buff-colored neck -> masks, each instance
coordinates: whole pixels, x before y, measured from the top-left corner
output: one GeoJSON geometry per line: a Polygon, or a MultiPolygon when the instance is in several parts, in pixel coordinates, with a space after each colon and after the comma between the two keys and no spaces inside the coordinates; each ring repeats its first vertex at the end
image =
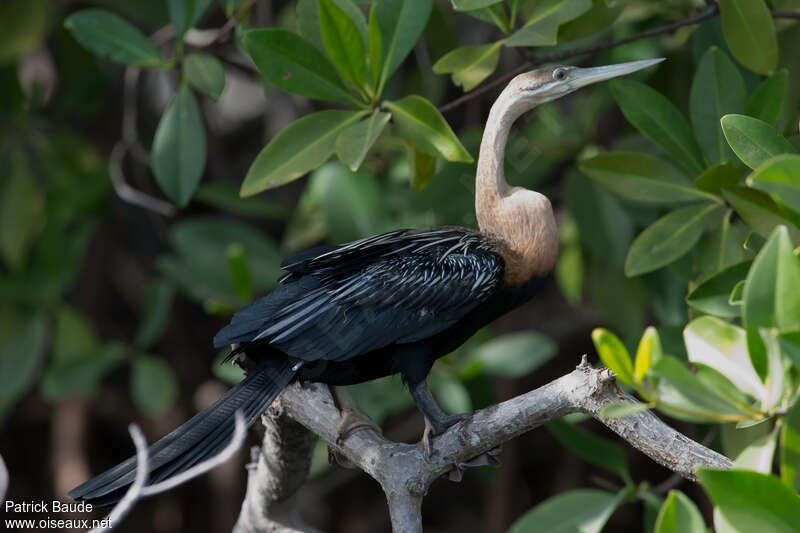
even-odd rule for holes
{"type": "Polygon", "coordinates": [[[481,144],[476,177],[476,215],[481,232],[501,242],[508,252],[506,258],[506,282],[510,284],[524,283],[536,275],[542,275],[552,270],[557,256],[557,230],[550,202],[544,195],[518,187],[509,186],[505,179],[503,166],[505,147],[511,126],[518,117],[536,105],[529,97],[526,101],[510,85],[500,96],[491,108],[481,144]]]}

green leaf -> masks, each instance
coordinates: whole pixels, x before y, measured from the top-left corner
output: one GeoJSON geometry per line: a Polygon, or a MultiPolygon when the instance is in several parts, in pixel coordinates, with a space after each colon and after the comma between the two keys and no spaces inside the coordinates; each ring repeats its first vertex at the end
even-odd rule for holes
{"type": "Polygon", "coordinates": [[[729,304],[729,297],[735,285],[746,278],[752,261],[745,261],[722,270],[706,280],[689,293],[686,299],[688,305],[704,313],[726,318],[733,318],[741,315],[741,307],[729,304]]]}
{"type": "Polygon", "coordinates": [[[162,190],[171,201],[182,207],[188,204],[203,175],[206,159],[206,143],[205,128],[200,110],[195,97],[191,90],[185,84],[181,84],[172,100],[165,111],[157,127],[153,142],[152,159],[153,170],[157,181],[162,190]]]}
{"type": "Polygon", "coordinates": [[[617,103],[628,121],[632,124],[644,135],[659,147],[676,162],[682,166],[692,175],[700,174],[706,167],[701,151],[686,120],[674,105],[665,96],[642,83],[630,80],[616,80],[611,83],[612,92],[617,103]]]}
{"type": "Polygon", "coordinates": [[[778,340],[784,353],[789,357],[797,368],[800,368],[800,331],[791,331],[789,332],[778,334],[778,340]]]}
{"type": "Polygon", "coordinates": [[[686,496],[682,492],[675,490],[670,490],[664,503],[660,510],[655,524],[654,533],[706,533],[706,528],[702,515],[694,503],[686,496]]]}
{"type": "Polygon", "coordinates": [[[536,533],[545,531],[549,533],[600,533],[611,515],[621,503],[623,494],[616,495],[604,491],[593,489],[579,489],[565,492],[542,502],[524,515],[511,526],[509,533],[536,533]]]}
{"type": "Polygon", "coordinates": [[[28,164],[27,158],[21,153],[13,153],[10,158],[10,168],[0,184],[0,253],[11,272],[22,270],[25,264],[29,253],[43,227],[44,205],[44,197],[28,164]]]}
{"type": "Polygon", "coordinates": [[[643,403],[624,401],[614,402],[605,404],[598,412],[598,414],[601,418],[614,419],[627,417],[650,409],[650,405],[643,403]]]}
{"type": "Polygon", "coordinates": [[[747,352],[745,333],[743,329],[711,316],[705,316],[693,320],[684,330],[684,337],[689,361],[698,364],[703,364],[714,369],[723,375],[742,391],[759,400],[763,399],[766,394],[766,390],[752,364],[747,352]]]}
{"type": "Polygon", "coordinates": [[[32,384],[41,364],[46,342],[47,325],[43,316],[35,316],[24,324],[14,324],[15,329],[12,333],[10,340],[0,345],[0,422],[19,398],[25,393],[32,384]]]}
{"type": "Polygon", "coordinates": [[[778,61],[778,46],[775,28],[770,12],[764,0],[720,0],[719,4],[722,22],[722,28],[726,43],[734,56],[740,63],[749,69],[760,74],[769,75],[776,69],[778,61]]]}
{"type": "Polygon", "coordinates": [[[650,326],[645,331],[640,340],[635,357],[633,376],[637,382],[642,381],[647,374],[652,364],[660,359],[663,355],[661,343],[657,331],[654,327],[650,326]]]}
{"type": "Polygon", "coordinates": [[[750,186],[768,193],[779,206],[783,206],[793,211],[800,212],[800,155],[781,155],[768,160],[747,178],[747,182],[750,186]]]}
{"type": "Polygon", "coordinates": [[[336,142],[336,152],[339,160],[353,171],[357,171],[372,146],[386,126],[391,117],[390,113],[376,111],[362,121],[352,124],[340,133],[336,142]]]}
{"type": "Polygon", "coordinates": [[[592,0],[544,0],[536,3],[522,28],[518,30],[508,38],[506,45],[514,47],[521,46],[551,46],[557,44],[558,27],[563,24],[575,19],[587,11],[592,7],[592,0]]]}
{"type": "Polygon", "coordinates": [[[451,74],[453,83],[462,87],[465,92],[472,90],[491,74],[496,68],[499,58],[500,51],[503,41],[499,41],[490,44],[473,46],[465,46],[454,49],[443,56],[433,65],[433,71],[438,74],[451,74]]]}
{"type": "Polygon", "coordinates": [[[725,115],[721,120],[722,128],[727,141],[739,159],[749,167],[754,169],[770,158],[782,154],[796,154],[797,150],[770,125],[758,119],[742,115],[725,115]]]}
{"type": "Polygon", "coordinates": [[[244,247],[239,243],[231,243],[226,250],[226,255],[231,279],[239,297],[242,301],[247,302],[252,300],[253,294],[252,277],[246,259],[244,247]]]}
{"type": "Polygon", "coordinates": [[[472,412],[472,402],[468,390],[462,381],[449,375],[442,373],[433,372],[429,376],[430,386],[437,400],[439,401],[446,412],[457,413],[472,412]]]}
{"type": "Polygon", "coordinates": [[[716,195],[721,194],[722,188],[737,184],[741,178],[742,174],[742,168],[731,163],[724,163],[710,167],[694,180],[696,188],[716,195]]]}
{"type": "Polygon", "coordinates": [[[0,3],[0,65],[11,62],[26,53],[34,49],[46,35],[50,10],[50,6],[46,0],[6,0],[0,3]]]}
{"type": "Polygon", "coordinates": [[[759,531],[779,533],[797,533],[800,522],[800,500],[794,491],[785,486],[774,476],[749,471],[733,470],[713,470],[700,468],[697,472],[698,477],[722,516],[734,532],[749,533],[759,531]]]}
{"type": "Polygon", "coordinates": [[[779,453],[780,463],[780,477],[784,484],[796,492],[800,492],[800,402],[796,402],[783,419],[783,425],[780,436],[780,449],[779,453]]]}
{"type": "Polygon", "coordinates": [[[618,380],[626,384],[632,385],[636,382],[633,373],[633,364],[629,353],[618,337],[609,331],[603,328],[595,328],[592,333],[592,338],[594,345],[603,364],[613,372],[618,380]]]}
{"type": "MultiPolygon", "coordinates": [[[[779,208],[767,194],[751,188],[740,186],[723,188],[723,196],[730,204],[749,227],[762,236],[770,235],[774,228],[787,222],[779,208]]],[[[789,226],[789,231],[792,238],[795,242],[800,242],[800,230],[793,226],[789,226]]]]}
{"type": "Polygon", "coordinates": [[[136,347],[142,350],[149,349],[161,336],[171,316],[171,311],[174,294],[174,289],[171,284],[162,280],[157,280],[148,284],[145,290],[141,307],[140,320],[134,343],[136,347]]]}
{"type": "Polygon", "coordinates": [[[785,225],[775,229],[766,243],[754,260],[746,280],[743,293],[743,323],[747,331],[747,340],[748,350],[754,367],[760,376],[766,377],[768,369],[767,362],[767,352],[759,333],[759,329],[776,327],[785,330],[800,329],[800,260],[792,253],[793,247],[785,225]]]}
{"type": "Polygon", "coordinates": [[[140,355],[133,359],[130,387],[133,399],[138,408],[146,415],[152,417],[157,417],[165,412],[174,402],[177,396],[178,388],[177,381],[170,367],[161,359],[150,356],[140,355]]]}
{"type": "Polygon", "coordinates": [[[580,169],[587,175],[614,193],[626,199],[655,204],[681,203],[693,201],[713,199],[713,196],[695,188],[685,175],[671,165],[656,157],[642,153],[614,152],[599,155],[581,162],[580,169]]]}
{"type": "Polygon", "coordinates": [[[380,94],[378,88],[382,71],[383,59],[383,40],[379,24],[375,14],[375,9],[370,10],[368,33],[368,55],[370,78],[371,87],[376,94],[375,99],[379,98],[380,94]]]}
{"type": "Polygon", "coordinates": [[[769,433],[760,437],[748,445],[736,458],[734,462],[734,468],[739,469],[756,471],[768,474],[771,473],[773,460],[778,434],[777,430],[774,430],[769,433]]]}
{"type": "Polygon", "coordinates": [[[193,198],[197,201],[219,209],[245,216],[258,218],[282,220],[288,215],[288,209],[272,200],[261,197],[240,198],[238,186],[229,182],[218,181],[216,182],[204,183],[199,186],[193,198]]]}
{"type": "Polygon", "coordinates": [[[778,119],[785,100],[788,81],[788,69],[781,69],[772,76],[761,83],[751,95],[746,104],[745,109],[745,113],[750,116],[759,119],[770,125],[775,125],[778,119]]]}
{"type": "Polygon", "coordinates": [[[382,0],[374,4],[373,9],[382,38],[382,67],[379,79],[377,94],[381,94],[388,79],[406,57],[416,43],[426,26],[433,4],[432,0],[382,0]]]}
{"type": "Polygon", "coordinates": [[[673,262],[691,250],[700,238],[705,230],[707,221],[711,215],[721,210],[722,206],[717,203],[705,203],[697,205],[692,205],[675,210],[661,218],[642,232],[634,241],[629,251],[625,265],[625,275],[631,277],[655,270],[673,262]]]}
{"type": "Polygon", "coordinates": [[[487,374],[494,376],[513,378],[529,374],[553,358],[557,352],[557,348],[554,342],[543,335],[530,331],[502,335],[482,344],[470,354],[469,359],[473,361],[480,361],[482,370],[487,374]]]}
{"type": "Polygon", "coordinates": [[[599,436],[580,427],[561,420],[555,420],[546,425],[549,431],[567,448],[587,462],[615,473],[626,481],[631,479],[624,451],[619,444],[599,436]]]}
{"type": "Polygon", "coordinates": [[[408,147],[407,154],[407,158],[409,163],[410,185],[411,189],[418,191],[423,190],[428,184],[432,178],[436,168],[436,158],[432,156],[414,149],[409,143],[406,143],[408,147]]]}
{"type": "Polygon", "coordinates": [[[100,345],[91,327],[82,316],[69,308],[63,307],[57,312],[53,342],[52,358],[40,382],[42,395],[49,400],[53,400],[72,395],[85,395],[93,392],[102,377],[123,359],[120,347],[113,345],[100,345]]]}
{"type": "Polygon", "coordinates": [[[400,100],[384,103],[392,113],[392,118],[397,126],[398,134],[408,141],[420,151],[452,161],[464,162],[468,163],[474,161],[470,155],[458,139],[444,118],[430,101],[420,96],[410,95],[400,100]]]}
{"type": "Polygon", "coordinates": [[[211,3],[211,0],[167,0],[167,7],[171,23],[179,40],[182,40],[184,35],[188,29],[192,28],[200,19],[211,3]]]}
{"type": "Polygon", "coordinates": [[[348,92],[338,76],[334,65],[310,43],[295,33],[280,29],[257,29],[244,32],[242,42],[244,49],[253,61],[262,77],[282,90],[309,98],[336,101],[360,106],[359,100],[348,92]]]}
{"type": "Polygon", "coordinates": [[[244,197],[256,194],[264,190],[283,185],[300,177],[324,163],[334,151],[339,134],[352,124],[364,116],[366,112],[327,110],[304,116],[283,129],[258,155],[249,170],[242,185],[240,194],[244,197]]]}
{"type": "Polygon", "coordinates": [[[225,74],[223,66],[217,58],[208,54],[202,53],[190,53],[185,56],[183,64],[183,74],[190,85],[197,90],[206,94],[214,100],[217,100],[221,95],[225,85],[225,74]]]}
{"type": "MultiPolygon", "coordinates": [[[[363,37],[354,21],[332,0],[319,0],[320,33],[327,53],[341,74],[358,86],[363,86],[366,78],[366,58],[363,37]]],[[[363,23],[363,16],[360,17],[363,23]]]]}
{"type": "MultiPolygon", "coordinates": [[[[325,49],[321,33],[321,26],[319,6],[319,0],[298,0],[296,12],[297,26],[298,32],[301,36],[312,44],[321,51],[325,49]]],[[[367,39],[367,25],[360,6],[353,0],[333,0],[337,7],[344,12],[351,21],[355,23],[363,43],[367,39]]]]}
{"type": "Polygon", "coordinates": [[[452,0],[451,4],[454,9],[458,11],[468,11],[478,9],[489,6],[498,3],[502,0],[452,0]]]}
{"type": "Polygon", "coordinates": [[[82,45],[95,54],[108,58],[116,62],[142,67],[155,67],[165,65],[157,50],[143,33],[126,21],[114,13],[101,9],[92,8],[78,11],[66,18],[64,25],[82,45]]]}
{"type": "Polygon", "coordinates": [[[690,100],[690,118],[699,143],[712,165],[722,163],[730,159],[733,155],[723,135],[719,121],[723,115],[743,112],[745,105],[746,92],[743,79],[734,63],[729,59],[727,54],[713,45],[703,56],[699,64],[691,87],[690,100]]]}
{"type": "Polygon", "coordinates": [[[560,222],[558,227],[559,237],[559,255],[555,270],[556,280],[562,293],[570,304],[575,305],[581,302],[583,294],[584,270],[584,258],[577,224],[572,217],[566,216],[560,222]]]}
{"type": "Polygon", "coordinates": [[[747,236],[742,246],[746,250],[753,253],[753,254],[757,254],[766,242],[766,238],[756,232],[750,232],[747,236]]]}

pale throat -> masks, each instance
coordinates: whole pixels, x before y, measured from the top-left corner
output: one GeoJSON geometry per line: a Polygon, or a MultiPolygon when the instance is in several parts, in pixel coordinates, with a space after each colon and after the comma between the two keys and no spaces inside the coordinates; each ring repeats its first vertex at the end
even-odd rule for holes
{"type": "Polygon", "coordinates": [[[506,89],[492,106],[481,144],[476,177],[476,214],[480,231],[500,242],[507,251],[504,255],[506,260],[506,282],[513,284],[523,283],[535,276],[546,274],[553,269],[557,257],[558,247],[557,227],[550,202],[545,196],[537,192],[511,186],[505,181],[503,165],[505,147],[511,125],[522,114],[536,106],[536,102],[520,100],[519,93],[506,89]]]}

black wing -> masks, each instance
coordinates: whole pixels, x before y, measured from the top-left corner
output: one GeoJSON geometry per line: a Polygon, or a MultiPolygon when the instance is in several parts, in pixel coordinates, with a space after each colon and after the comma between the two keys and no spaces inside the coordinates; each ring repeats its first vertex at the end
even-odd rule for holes
{"type": "Polygon", "coordinates": [[[214,340],[215,346],[237,343],[267,343],[296,358],[308,361],[349,359],[393,343],[410,343],[435,334],[454,324],[497,290],[503,277],[504,261],[487,239],[474,231],[458,228],[443,228],[431,230],[399,230],[313,253],[306,252],[288,259],[282,266],[287,272],[280,287],[265,297],[236,313],[229,325],[218,333],[214,340]]]}

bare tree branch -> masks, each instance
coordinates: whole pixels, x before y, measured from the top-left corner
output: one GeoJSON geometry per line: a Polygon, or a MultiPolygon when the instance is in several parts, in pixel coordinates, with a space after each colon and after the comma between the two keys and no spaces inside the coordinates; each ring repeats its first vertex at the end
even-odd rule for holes
{"type": "MultiPolygon", "coordinates": [[[[282,409],[295,420],[326,441],[332,449],[378,481],[386,494],[393,530],[412,533],[422,531],[421,516],[421,501],[435,480],[455,470],[460,471],[469,466],[471,460],[496,448],[508,441],[547,422],[571,413],[580,412],[590,414],[655,461],[692,481],[696,481],[695,470],[699,467],[725,469],[733,467],[730,460],[681,434],[663,422],[649,410],[618,419],[603,419],[598,414],[602,406],[612,402],[637,400],[618,388],[608,369],[594,369],[584,360],[574,371],[539,388],[496,405],[477,411],[433,440],[431,457],[427,457],[421,446],[391,442],[371,431],[360,431],[337,443],[340,415],[327,388],[320,385],[303,386],[293,383],[279,396],[282,409]]],[[[264,505],[252,500],[259,495],[249,490],[244,506],[264,505]]],[[[268,520],[265,527],[251,531],[278,531],[268,520]]]]}

